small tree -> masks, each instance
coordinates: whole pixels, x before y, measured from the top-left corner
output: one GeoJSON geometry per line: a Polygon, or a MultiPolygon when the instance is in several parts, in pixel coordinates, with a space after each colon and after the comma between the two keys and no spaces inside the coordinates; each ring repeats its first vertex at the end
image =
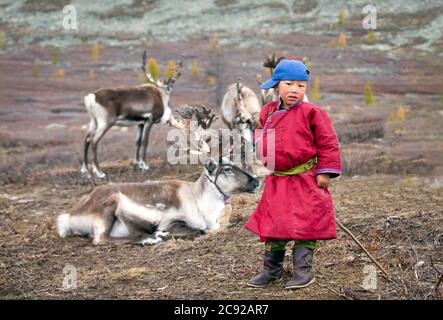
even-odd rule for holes
{"type": "Polygon", "coordinates": [[[87,78],[88,76],[88,80],[94,80],[96,77],[96,75],[94,71],[93,70],[89,70],[88,74],[87,78]]]}
{"type": "Polygon", "coordinates": [[[176,76],[176,70],[177,66],[175,62],[173,60],[169,60],[169,61],[166,68],[164,75],[165,78],[172,78],[176,76]]]}
{"type": "Polygon", "coordinates": [[[35,77],[39,77],[40,73],[40,60],[37,58],[36,58],[33,63],[32,74],[35,77]]]}
{"type": "Polygon", "coordinates": [[[406,109],[402,106],[400,106],[397,111],[396,114],[396,119],[400,121],[404,121],[406,118],[406,109]]]}
{"type": "Polygon", "coordinates": [[[303,60],[303,62],[306,66],[309,70],[310,69],[312,65],[312,64],[309,58],[307,57],[303,57],[302,62],[303,60]]]}
{"type": "Polygon", "coordinates": [[[2,49],[4,45],[4,41],[5,35],[4,31],[1,31],[0,29],[0,49],[2,49]]]}
{"type": "Polygon", "coordinates": [[[371,81],[367,81],[364,88],[364,100],[367,105],[374,105],[377,103],[373,94],[371,81]]]}
{"type": "Polygon", "coordinates": [[[313,80],[313,84],[312,89],[309,96],[313,101],[316,101],[320,99],[320,84],[318,78],[314,78],[313,80]]]}
{"type": "Polygon", "coordinates": [[[54,74],[54,76],[60,78],[64,78],[65,76],[65,72],[63,68],[59,68],[61,69],[56,70],[54,74]]]}
{"type": "Polygon", "coordinates": [[[344,25],[345,21],[345,14],[343,9],[341,9],[338,16],[338,25],[344,25]]]}
{"type": "Polygon", "coordinates": [[[406,186],[411,188],[412,187],[414,186],[414,181],[412,176],[406,176],[405,178],[405,182],[406,186]]]}
{"type": "Polygon", "coordinates": [[[59,59],[58,50],[57,48],[52,48],[51,51],[51,61],[52,65],[57,65],[59,63],[59,59]]]}
{"type": "Polygon", "coordinates": [[[159,67],[157,62],[156,59],[152,58],[151,58],[148,60],[147,69],[146,71],[151,74],[154,80],[157,81],[159,78],[159,67]]]}
{"type": "Polygon", "coordinates": [[[210,41],[208,45],[208,50],[212,53],[216,53],[219,49],[219,42],[220,42],[218,37],[217,36],[213,36],[210,41]]]}
{"type": "Polygon", "coordinates": [[[220,45],[220,41],[218,37],[214,36],[210,41],[208,45],[208,56],[209,66],[206,71],[208,77],[207,81],[209,87],[214,87],[213,91],[214,95],[214,105],[220,105],[222,100],[224,87],[223,79],[224,67],[223,58],[221,54],[222,48],[220,45]]]}
{"type": "Polygon", "coordinates": [[[342,48],[346,47],[347,43],[347,39],[344,33],[341,33],[338,39],[338,45],[341,49],[342,48]]]}
{"type": "Polygon", "coordinates": [[[208,87],[212,87],[216,85],[217,82],[215,77],[211,76],[208,76],[207,81],[207,83],[208,87]]]}
{"type": "Polygon", "coordinates": [[[368,44],[373,45],[376,43],[376,35],[374,31],[373,30],[369,30],[368,33],[368,44]]]}
{"type": "Polygon", "coordinates": [[[197,61],[195,60],[193,60],[191,67],[191,75],[196,78],[199,78],[200,74],[200,67],[197,61]]]}
{"type": "Polygon", "coordinates": [[[98,61],[100,56],[100,48],[99,44],[96,43],[91,46],[91,56],[93,61],[98,61]]]}

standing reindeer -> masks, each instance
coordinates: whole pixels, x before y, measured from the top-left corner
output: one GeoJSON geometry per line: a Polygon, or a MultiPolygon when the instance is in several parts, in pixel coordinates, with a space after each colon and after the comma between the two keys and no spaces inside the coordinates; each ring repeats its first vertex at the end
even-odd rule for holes
{"type": "MultiPolygon", "coordinates": [[[[261,110],[260,102],[255,93],[250,88],[243,84],[239,81],[236,83],[229,85],[226,93],[223,98],[221,109],[222,119],[231,131],[235,129],[240,130],[241,142],[243,149],[248,144],[252,144],[252,134],[259,122],[259,114],[261,110]]],[[[250,167],[245,164],[243,164],[243,168],[250,167]]]]}
{"type": "Polygon", "coordinates": [[[174,84],[180,76],[180,69],[182,66],[181,58],[177,66],[175,76],[165,79],[164,81],[154,80],[151,74],[146,71],[146,60],[147,56],[145,51],[143,55],[142,69],[146,77],[147,83],[134,87],[124,87],[102,88],[85,96],[84,101],[87,111],[90,117],[89,128],[84,143],[84,157],[81,171],[82,175],[89,177],[88,165],[88,149],[91,144],[93,156],[93,175],[101,180],[106,177],[105,173],[100,169],[97,156],[97,146],[104,134],[113,126],[130,126],[137,125],[136,144],[136,148],[134,164],[141,170],[146,170],[150,168],[146,162],[145,163],[150,131],[154,123],[168,123],[174,126],[180,127],[172,115],[171,109],[169,105],[169,99],[174,84]]]}
{"type": "MultiPolygon", "coordinates": [[[[272,88],[270,89],[261,89],[261,102],[263,106],[269,102],[279,100],[279,97],[276,91],[272,88]]],[[[268,56],[263,64],[263,67],[268,68],[269,71],[271,75],[279,62],[284,59],[285,59],[285,57],[281,57],[277,59],[275,53],[271,56],[268,56]]],[[[256,76],[257,82],[258,80],[259,85],[261,85],[263,81],[262,80],[262,76],[257,74],[256,76]]],[[[307,102],[309,101],[307,95],[305,95],[303,101],[307,102]]]]}

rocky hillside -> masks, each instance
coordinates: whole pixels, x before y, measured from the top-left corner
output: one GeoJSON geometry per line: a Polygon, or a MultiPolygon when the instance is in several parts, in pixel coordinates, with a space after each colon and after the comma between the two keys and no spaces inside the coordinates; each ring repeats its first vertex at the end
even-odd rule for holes
{"type": "MultiPolygon", "coordinates": [[[[2,0],[0,4],[0,27],[6,31],[6,43],[17,42],[21,44],[38,43],[42,45],[68,46],[81,44],[93,40],[109,45],[124,46],[139,45],[148,41],[175,42],[189,39],[198,40],[217,35],[224,44],[240,46],[277,45],[270,35],[298,32],[310,34],[326,34],[335,32],[339,26],[338,17],[342,9],[346,25],[345,32],[354,35],[365,34],[362,24],[364,16],[363,9],[369,2],[365,0],[347,1],[332,0],[275,1],[269,0],[197,0],[193,1],[121,0],[96,2],[84,0],[75,0],[70,2],[76,7],[78,31],[68,31],[63,29],[63,11],[64,1],[52,0],[2,0]]],[[[417,49],[436,52],[441,52],[443,23],[443,3],[437,0],[431,1],[416,1],[412,0],[396,1],[372,1],[377,11],[377,28],[376,32],[379,49],[384,50],[405,46],[413,46],[417,49]]]]}

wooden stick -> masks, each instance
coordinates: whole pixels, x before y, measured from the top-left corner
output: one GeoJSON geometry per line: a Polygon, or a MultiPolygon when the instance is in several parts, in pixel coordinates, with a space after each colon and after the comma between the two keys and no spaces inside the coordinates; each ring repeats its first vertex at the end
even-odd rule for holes
{"type": "Polygon", "coordinates": [[[385,275],[385,276],[389,278],[390,277],[386,270],[378,263],[375,259],[367,250],[359,241],[349,229],[347,229],[336,217],[336,221],[337,223],[343,231],[345,231],[360,247],[366,254],[377,266],[385,275]]]}

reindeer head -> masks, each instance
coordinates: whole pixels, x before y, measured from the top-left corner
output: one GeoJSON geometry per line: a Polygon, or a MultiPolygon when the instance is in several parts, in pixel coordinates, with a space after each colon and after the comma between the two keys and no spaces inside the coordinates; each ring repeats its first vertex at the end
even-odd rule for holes
{"type": "Polygon", "coordinates": [[[169,96],[172,91],[174,84],[179,78],[181,74],[181,71],[180,71],[183,66],[183,58],[184,57],[180,56],[176,66],[176,69],[173,77],[170,77],[163,80],[155,80],[151,74],[146,70],[146,64],[147,56],[146,49],[143,53],[142,60],[142,64],[141,68],[143,72],[145,75],[147,83],[151,84],[155,86],[164,90],[165,94],[169,96]]]}
{"type": "Polygon", "coordinates": [[[244,192],[252,193],[256,192],[260,184],[259,180],[238,167],[230,161],[224,162],[226,161],[221,160],[217,162],[212,158],[207,158],[205,162],[205,168],[203,172],[210,180],[213,183],[217,186],[218,191],[223,193],[226,196],[230,196],[237,193],[244,192]]]}
{"type": "Polygon", "coordinates": [[[190,140],[191,146],[191,152],[196,152],[200,153],[202,152],[208,154],[210,153],[210,149],[208,143],[210,142],[211,136],[207,130],[211,125],[217,118],[210,108],[203,105],[202,104],[201,108],[185,105],[175,111],[178,115],[178,120],[175,121],[181,125],[187,137],[188,132],[192,135],[190,140]]]}

